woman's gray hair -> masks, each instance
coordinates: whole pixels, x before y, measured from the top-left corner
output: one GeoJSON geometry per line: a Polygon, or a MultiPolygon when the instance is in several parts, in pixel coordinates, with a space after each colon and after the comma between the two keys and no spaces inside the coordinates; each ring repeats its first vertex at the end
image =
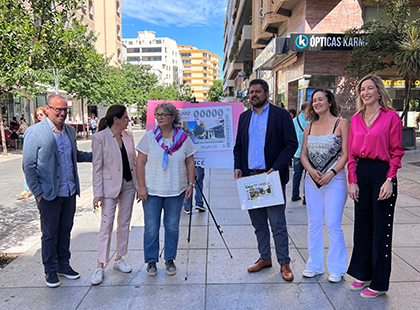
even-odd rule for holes
{"type": "Polygon", "coordinates": [[[166,112],[164,113],[168,113],[169,115],[174,117],[173,124],[174,125],[176,125],[180,124],[181,119],[181,115],[180,110],[175,107],[172,103],[161,103],[156,106],[154,110],[154,115],[160,107],[162,109],[166,112]]]}

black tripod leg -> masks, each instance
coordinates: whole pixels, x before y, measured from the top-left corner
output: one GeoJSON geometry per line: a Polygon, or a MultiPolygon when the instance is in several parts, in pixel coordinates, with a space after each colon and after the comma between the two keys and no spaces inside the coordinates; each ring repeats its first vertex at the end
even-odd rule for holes
{"type": "Polygon", "coordinates": [[[186,272],[185,276],[185,280],[187,280],[188,274],[189,255],[190,247],[191,232],[192,222],[192,206],[193,194],[190,199],[190,205],[189,222],[188,232],[187,241],[188,245],[187,252],[186,272]]]}
{"type": "Polygon", "coordinates": [[[198,183],[197,178],[198,177],[195,177],[196,185],[198,188],[201,194],[210,214],[217,229],[226,248],[231,258],[233,258],[232,254],[231,253],[223,236],[223,232],[217,222],[212,211],[208,202],[201,188],[198,183]]]}

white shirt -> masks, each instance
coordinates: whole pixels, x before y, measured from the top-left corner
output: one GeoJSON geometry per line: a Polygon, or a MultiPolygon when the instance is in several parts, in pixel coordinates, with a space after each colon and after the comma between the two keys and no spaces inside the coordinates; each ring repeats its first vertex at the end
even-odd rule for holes
{"type": "MultiPolygon", "coordinates": [[[[136,149],[147,156],[147,161],[145,167],[145,177],[146,187],[149,195],[165,197],[176,197],[186,190],[187,186],[187,171],[185,162],[186,158],[194,154],[197,149],[189,137],[185,140],[180,149],[170,155],[168,153],[168,162],[164,172],[162,166],[164,150],[157,142],[152,131],[148,131],[139,143],[136,149]]],[[[163,140],[164,145],[169,147],[172,143],[172,138],[163,140]]]]}

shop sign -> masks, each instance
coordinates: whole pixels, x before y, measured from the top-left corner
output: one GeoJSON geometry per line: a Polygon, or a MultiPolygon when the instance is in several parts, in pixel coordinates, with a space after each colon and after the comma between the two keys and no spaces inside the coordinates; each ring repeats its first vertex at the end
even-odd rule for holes
{"type": "MultiPolygon", "coordinates": [[[[405,80],[396,80],[386,79],[388,80],[383,80],[385,86],[388,87],[393,87],[400,88],[405,87],[405,80]]],[[[420,87],[420,80],[415,80],[412,84],[413,87],[420,87]]]]}
{"type": "Polygon", "coordinates": [[[297,51],[313,51],[336,50],[352,50],[354,47],[363,46],[365,43],[361,37],[355,37],[353,38],[345,37],[344,34],[291,34],[290,41],[290,50],[297,51]]]}

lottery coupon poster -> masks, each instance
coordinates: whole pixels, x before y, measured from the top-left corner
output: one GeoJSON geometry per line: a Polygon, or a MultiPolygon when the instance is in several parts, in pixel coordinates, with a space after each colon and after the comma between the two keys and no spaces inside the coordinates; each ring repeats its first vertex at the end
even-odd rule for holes
{"type": "Polygon", "coordinates": [[[269,174],[264,173],[247,177],[243,177],[236,180],[239,197],[242,210],[247,210],[271,206],[284,204],[284,198],[282,188],[278,171],[275,171],[269,174]]]}
{"type": "Polygon", "coordinates": [[[239,117],[243,110],[243,103],[219,102],[202,102],[196,103],[177,101],[171,101],[149,100],[147,106],[146,131],[153,130],[156,125],[153,111],[156,106],[161,103],[171,103],[181,111],[181,126],[189,135],[193,142],[197,146],[197,151],[194,156],[196,166],[205,168],[231,169],[234,167],[233,156],[233,150],[235,142],[239,117]]]}

